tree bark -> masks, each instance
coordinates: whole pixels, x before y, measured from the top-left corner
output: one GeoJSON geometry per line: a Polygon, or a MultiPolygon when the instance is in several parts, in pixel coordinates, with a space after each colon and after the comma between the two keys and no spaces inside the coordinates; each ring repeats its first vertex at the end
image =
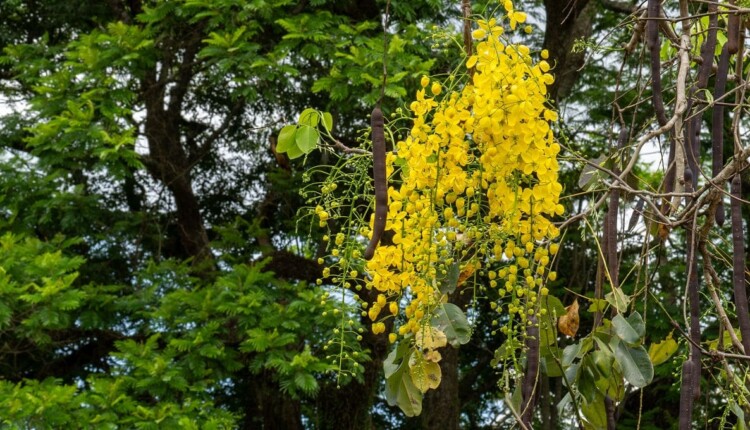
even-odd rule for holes
{"type": "Polygon", "coordinates": [[[301,409],[300,401],[292,399],[287,395],[283,394],[274,380],[272,372],[265,372],[255,376],[245,369],[242,373],[242,385],[244,389],[245,397],[244,409],[245,415],[239,428],[243,430],[271,430],[275,429],[302,430],[301,409]]]}
{"type": "MultiPolygon", "coordinates": [[[[196,32],[186,46],[183,61],[175,77],[169,76],[168,64],[160,63],[161,69],[158,79],[156,70],[152,70],[146,74],[142,84],[142,92],[146,109],[145,133],[149,149],[149,154],[145,163],[153,177],[163,183],[170,191],[175,201],[177,221],[180,238],[186,255],[193,258],[195,264],[210,260],[211,256],[208,237],[204,226],[199,204],[192,185],[191,171],[192,167],[186,151],[181,142],[180,125],[182,118],[182,103],[192,77],[193,62],[201,39],[200,32],[196,32]],[[166,89],[167,81],[174,81],[174,85],[167,98],[166,89]],[[165,104],[168,99],[170,108],[165,108],[165,104]]],[[[171,55],[166,51],[165,56],[171,55]]]]}
{"type": "MultiPolygon", "coordinates": [[[[459,349],[449,345],[440,350],[442,357],[440,364],[442,377],[440,385],[437,389],[429,391],[425,395],[423,403],[423,411],[420,417],[421,428],[425,430],[438,428],[448,430],[459,429],[461,408],[459,362],[459,349]]],[[[460,287],[449,295],[449,301],[464,310],[472,298],[471,292],[460,287]]]]}
{"type": "Polygon", "coordinates": [[[439,388],[426,392],[423,402],[423,412],[420,417],[421,429],[431,429],[458,430],[460,414],[459,383],[459,349],[449,345],[440,350],[442,357],[440,364],[442,378],[439,388]]]}
{"type": "Polygon", "coordinates": [[[579,78],[581,69],[585,60],[585,50],[573,51],[574,42],[579,39],[587,39],[592,33],[592,19],[594,15],[596,3],[589,0],[544,0],[547,17],[543,47],[549,51],[550,58],[554,63],[554,68],[555,81],[548,90],[551,99],[557,102],[565,98],[579,78]]]}

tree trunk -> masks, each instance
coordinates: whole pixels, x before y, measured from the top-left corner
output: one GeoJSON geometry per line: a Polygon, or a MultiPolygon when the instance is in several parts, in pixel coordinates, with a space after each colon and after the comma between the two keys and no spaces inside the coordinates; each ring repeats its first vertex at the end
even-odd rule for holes
{"type": "Polygon", "coordinates": [[[192,187],[191,174],[191,164],[181,142],[180,135],[181,106],[168,110],[164,106],[166,97],[164,84],[161,78],[157,81],[154,71],[144,79],[143,89],[146,108],[145,134],[148,141],[149,153],[146,164],[153,177],[163,183],[170,191],[174,199],[177,212],[177,223],[180,237],[186,256],[194,258],[196,264],[210,259],[210,251],[208,238],[203,222],[197,198],[192,187]]]}
{"type": "Polygon", "coordinates": [[[580,75],[580,68],[584,65],[585,55],[585,50],[573,51],[574,42],[579,39],[586,39],[591,35],[592,27],[592,18],[594,14],[596,2],[588,0],[545,0],[545,6],[547,17],[543,47],[549,51],[551,63],[555,65],[554,73],[555,81],[549,89],[550,98],[557,102],[564,98],[570,91],[580,75]]]}
{"type": "Polygon", "coordinates": [[[282,393],[271,372],[265,372],[258,375],[254,375],[245,370],[241,379],[245,401],[244,406],[245,417],[239,427],[243,430],[272,430],[276,429],[295,430],[303,430],[300,401],[282,393]]]}
{"type": "Polygon", "coordinates": [[[442,378],[439,388],[426,392],[423,402],[423,411],[420,417],[421,428],[426,429],[458,430],[460,413],[459,388],[459,349],[449,346],[440,350],[442,357],[440,364],[442,378]]]}

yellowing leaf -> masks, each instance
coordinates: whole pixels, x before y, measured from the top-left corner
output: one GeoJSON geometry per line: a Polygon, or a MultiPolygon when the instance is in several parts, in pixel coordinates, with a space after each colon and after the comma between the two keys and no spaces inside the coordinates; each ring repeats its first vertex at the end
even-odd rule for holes
{"type": "Polygon", "coordinates": [[[440,384],[442,375],[440,367],[437,363],[426,360],[420,353],[414,353],[409,361],[409,373],[415,386],[423,393],[424,393],[430,389],[436,389],[440,384]]]}
{"type": "MultiPolygon", "coordinates": [[[[722,349],[732,348],[732,340],[730,332],[724,330],[722,337],[722,349]]],[[[714,351],[718,350],[719,346],[719,340],[718,338],[708,342],[709,350],[714,351]]],[[[735,334],[738,340],[742,340],[741,334],[739,330],[735,330],[735,334]]]]}
{"type": "Polygon", "coordinates": [[[566,314],[560,317],[558,321],[558,328],[560,332],[570,337],[574,337],[578,330],[580,321],[578,312],[579,306],[576,298],[573,303],[566,307],[566,314]]]}
{"type": "Polygon", "coordinates": [[[424,358],[427,360],[432,362],[437,363],[442,359],[442,357],[439,351],[435,350],[431,350],[424,353],[424,358]]]}
{"type": "Polygon", "coordinates": [[[678,350],[678,344],[672,337],[672,333],[670,333],[667,338],[660,342],[656,343],[652,343],[649,347],[648,354],[650,359],[654,366],[664,363],[678,350]]]}
{"type": "Polygon", "coordinates": [[[435,349],[443,347],[447,345],[447,338],[444,332],[432,326],[428,326],[420,330],[416,333],[415,340],[417,347],[425,349],[435,349]]]}
{"type": "Polygon", "coordinates": [[[476,269],[475,265],[471,263],[467,263],[461,271],[458,277],[457,284],[460,287],[467,279],[473,275],[476,269]]]}

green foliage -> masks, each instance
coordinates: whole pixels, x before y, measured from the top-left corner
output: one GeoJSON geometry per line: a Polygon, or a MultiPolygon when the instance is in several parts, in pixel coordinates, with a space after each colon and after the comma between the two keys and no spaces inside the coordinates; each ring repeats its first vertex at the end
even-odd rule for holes
{"type": "Polygon", "coordinates": [[[448,343],[456,347],[460,345],[465,344],[470,340],[471,334],[471,327],[463,311],[457,305],[450,303],[445,303],[437,309],[432,321],[432,326],[445,333],[448,343]]]}
{"type": "Polygon", "coordinates": [[[618,313],[612,320],[604,319],[601,327],[591,334],[578,342],[567,346],[560,354],[556,348],[548,348],[546,363],[548,375],[553,376],[559,372],[564,373],[565,384],[571,388],[571,392],[558,407],[562,410],[572,403],[574,408],[579,408],[586,428],[601,429],[607,428],[604,400],[606,396],[615,401],[623,401],[627,382],[635,388],[642,388],[651,383],[654,377],[654,364],[643,344],[646,333],[645,325],[639,312],[632,312],[627,318],[618,313]]]}
{"type": "Polygon", "coordinates": [[[308,108],[301,113],[297,124],[284,126],[279,133],[278,139],[277,152],[282,153],[286,153],[292,159],[308,154],[317,148],[321,141],[321,134],[318,130],[318,126],[325,135],[330,136],[333,126],[333,122],[332,115],[328,112],[319,112],[313,109],[308,108]]]}
{"type": "Polygon", "coordinates": [[[1,354],[4,369],[12,368],[14,347],[20,350],[33,347],[51,352],[55,348],[54,333],[71,327],[75,321],[78,309],[87,298],[86,292],[73,285],[78,275],[77,270],[84,261],[79,257],[70,257],[63,255],[61,249],[69,247],[75,242],[59,238],[50,243],[44,243],[36,239],[19,237],[8,232],[0,238],[0,310],[0,329],[9,345],[15,345],[1,354]]]}
{"type": "MultiPolygon", "coordinates": [[[[108,371],[93,373],[85,379],[85,384],[66,384],[54,377],[41,381],[25,380],[17,385],[6,380],[0,384],[2,403],[0,415],[11,428],[35,427],[37,423],[45,428],[74,426],[78,422],[97,423],[104,428],[111,426],[225,428],[233,427],[236,417],[219,407],[210,392],[226,389],[221,385],[245,367],[257,374],[270,370],[276,372],[280,388],[294,397],[314,395],[318,390],[320,376],[334,367],[303,341],[318,338],[317,344],[322,344],[323,328],[336,322],[324,317],[317,299],[320,293],[311,288],[301,288],[275,281],[271,272],[263,272],[262,265],[236,266],[210,284],[193,288],[180,286],[184,282],[195,282],[187,277],[187,267],[167,263],[149,267],[138,279],[144,287],[137,295],[144,308],[135,315],[147,329],[134,337],[120,332],[108,371]],[[295,297],[290,303],[282,304],[283,297],[295,297]]],[[[82,308],[96,306],[110,300],[107,293],[76,285],[77,269],[86,262],[80,257],[67,257],[57,248],[66,249],[76,242],[57,240],[51,243],[5,234],[1,240],[0,310],[3,338],[18,348],[34,347],[38,352],[46,349],[52,360],[58,353],[59,333],[74,329],[82,308]]],[[[9,355],[15,352],[6,349],[2,363],[13,363],[9,355]]],[[[11,369],[4,365],[3,375],[12,375],[11,369]]]]}
{"type": "Polygon", "coordinates": [[[412,354],[422,354],[413,350],[408,342],[401,342],[397,348],[393,349],[384,362],[385,378],[386,378],[385,393],[386,398],[389,404],[393,406],[398,405],[405,415],[410,416],[416,416],[420,414],[422,409],[422,393],[415,385],[409,367],[409,362],[412,354]]]}

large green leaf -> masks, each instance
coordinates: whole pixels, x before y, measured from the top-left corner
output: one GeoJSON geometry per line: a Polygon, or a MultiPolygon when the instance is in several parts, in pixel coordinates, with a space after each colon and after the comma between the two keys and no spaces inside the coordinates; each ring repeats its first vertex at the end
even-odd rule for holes
{"type": "Polygon", "coordinates": [[[635,312],[627,319],[620,314],[616,315],[612,320],[612,325],[618,337],[622,340],[630,344],[639,344],[645,331],[645,327],[641,318],[637,312],[635,312]]]}
{"type": "MultiPolygon", "coordinates": [[[[421,413],[423,396],[419,389],[413,383],[409,370],[408,362],[411,354],[403,355],[398,353],[399,347],[391,353],[386,361],[387,363],[386,372],[391,374],[386,379],[385,395],[388,404],[392,406],[397,406],[408,416],[415,416],[421,413]]],[[[411,350],[408,351],[415,353],[411,350]]]]}
{"type": "Polygon", "coordinates": [[[558,377],[562,376],[563,372],[558,361],[554,356],[550,355],[542,356],[541,364],[543,373],[550,377],[558,377]]]}
{"type": "Polygon", "coordinates": [[[471,328],[465,315],[457,305],[447,303],[438,308],[432,320],[432,325],[445,333],[451,346],[457,347],[462,344],[466,344],[470,340],[471,332],[471,328]]]}
{"type": "Polygon", "coordinates": [[[572,344],[567,346],[563,351],[562,362],[563,367],[567,367],[571,365],[578,354],[581,348],[581,343],[572,344]]]}
{"type": "Polygon", "coordinates": [[[584,424],[584,428],[588,429],[603,430],[607,428],[607,418],[605,405],[603,396],[596,396],[591,402],[584,402],[581,406],[581,412],[585,420],[584,424]]]}
{"type": "Polygon", "coordinates": [[[317,110],[310,108],[306,108],[300,115],[298,122],[299,125],[304,126],[315,127],[319,124],[320,116],[317,110]]]}
{"type": "Polygon", "coordinates": [[[319,132],[314,128],[310,126],[306,125],[300,126],[295,135],[295,141],[297,146],[305,155],[311,152],[317,147],[319,139],[319,132]]]}
{"type": "Polygon", "coordinates": [[[290,159],[295,159],[300,157],[304,155],[303,151],[296,145],[296,144],[289,148],[287,152],[287,156],[288,155],[290,159]]]}
{"type": "Polygon", "coordinates": [[[735,428],[738,430],[746,430],[747,428],[745,419],[745,415],[743,409],[739,406],[737,402],[733,400],[730,400],[729,405],[730,410],[736,415],[738,419],[737,424],[735,428]]]}
{"type": "Polygon", "coordinates": [[[410,350],[410,342],[400,342],[397,347],[392,350],[386,358],[383,363],[385,378],[390,378],[390,376],[397,372],[407,354],[410,350]]]}
{"type": "Polygon", "coordinates": [[[547,311],[545,314],[539,316],[539,321],[540,343],[543,346],[555,344],[557,340],[557,321],[558,317],[566,313],[565,308],[560,301],[560,300],[552,296],[546,296],[542,298],[541,304],[541,308],[547,311]]]}
{"type": "Polygon", "coordinates": [[[276,150],[281,153],[288,152],[292,147],[296,146],[295,137],[297,126],[295,125],[287,125],[281,129],[279,134],[278,139],[276,150]]]}
{"type": "Polygon", "coordinates": [[[640,337],[645,337],[646,328],[645,323],[642,318],[639,312],[636,311],[629,315],[627,319],[629,323],[639,336],[640,337]]]}
{"type": "Polygon", "coordinates": [[[654,375],[654,371],[652,363],[647,352],[643,346],[633,347],[627,345],[623,342],[619,342],[615,351],[615,357],[623,371],[623,375],[627,381],[636,387],[640,388],[649,384],[652,380],[654,375]]]}
{"type": "Polygon", "coordinates": [[[597,376],[597,371],[590,354],[587,354],[581,362],[580,369],[578,373],[577,385],[579,391],[585,400],[590,402],[594,400],[597,395],[597,388],[596,384],[597,376]]]}
{"type": "Polygon", "coordinates": [[[460,273],[459,262],[455,262],[448,266],[445,274],[439,274],[437,279],[439,286],[439,291],[444,294],[449,294],[455,291],[459,277],[460,273]]]}
{"type": "Polygon", "coordinates": [[[612,292],[606,294],[605,299],[612,305],[621,313],[625,312],[630,302],[630,297],[623,292],[621,288],[614,288],[612,292]]]}

